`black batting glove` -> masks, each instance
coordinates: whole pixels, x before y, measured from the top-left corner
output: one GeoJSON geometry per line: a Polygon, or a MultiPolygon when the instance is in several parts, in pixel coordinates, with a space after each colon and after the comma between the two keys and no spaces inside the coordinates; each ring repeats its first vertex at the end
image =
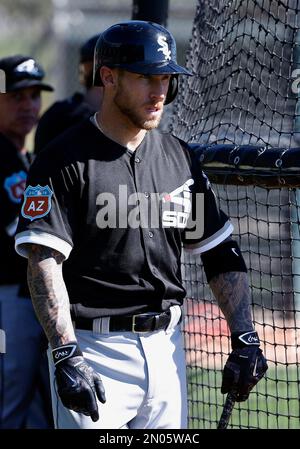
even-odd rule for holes
{"type": "Polygon", "coordinates": [[[53,360],[55,365],[55,374],[58,393],[64,406],[74,411],[91,417],[92,421],[95,422],[99,419],[98,407],[96,397],[101,403],[105,403],[106,401],[104,388],[99,374],[94,371],[92,367],[85,362],[83,355],[76,342],[72,342],[56,348],[52,351],[53,360]]]}
{"type": "Polygon", "coordinates": [[[268,366],[260,348],[259,349],[260,341],[256,331],[245,332],[233,333],[231,337],[232,347],[232,351],[224,367],[221,391],[224,394],[229,392],[233,394],[237,402],[241,402],[247,400],[250,392],[253,388],[264,375],[268,368],[268,366]]]}

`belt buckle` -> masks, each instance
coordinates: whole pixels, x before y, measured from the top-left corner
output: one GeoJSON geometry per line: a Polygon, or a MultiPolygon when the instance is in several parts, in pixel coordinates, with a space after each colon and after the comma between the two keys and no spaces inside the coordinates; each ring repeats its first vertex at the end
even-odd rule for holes
{"type": "Polygon", "coordinates": [[[150,332],[148,331],[137,331],[135,330],[136,322],[136,317],[143,315],[146,315],[147,317],[147,314],[139,314],[137,315],[133,315],[132,318],[132,327],[131,331],[136,334],[145,334],[150,332]]]}

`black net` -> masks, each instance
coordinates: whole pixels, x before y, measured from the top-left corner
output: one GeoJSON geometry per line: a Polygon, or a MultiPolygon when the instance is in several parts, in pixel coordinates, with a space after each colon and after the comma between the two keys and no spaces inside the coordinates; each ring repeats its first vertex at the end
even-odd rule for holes
{"type": "MultiPolygon", "coordinates": [[[[271,189],[257,186],[227,185],[213,184],[222,209],[230,215],[235,228],[234,237],[239,243],[248,267],[248,272],[252,293],[252,303],[254,324],[262,343],[262,348],[268,360],[269,369],[265,377],[252,392],[248,401],[235,406],[229,427],[240,428],[300,428],[300,281],[300,236],[299,232],[300,214],[300,195],[298,189],[285,188],[271,189]]],[[[218,307],[206,282],[200,257],[184,255],[183,264],[183,278],[187,293],[185,304],[186,318],[184,328],[188,373],[189,399],[189,424],[191,428],[216,428],[225,399],[220,392],[221,380],[221,372],[230,351],[230,334],[225,320],[218,307]]]]}
{"type": "MultiPolygon", "coordinates": [[[[231,217],[235,228],[234,237],[240,245],[249,269],[254,323],[262,342],[262,348],[267,357],[269,368],[266,376],[251,393],[249,400],[235,406],[229,428],[300,428],[300,236],[299,232],[300,216],[300,157],[299,140],[300,136],[298,82],[300,70],[299,35],[300,5],[297,0],[247,0],[233,1],[199,0],[193,28],[193,33],[187,58],[187,65],[195,74],[194,78],[182,77],[170,127],[174,134],[187,141],[207,145],[199,150],[199,163],[214,183],[214,188],[222,209],[231,217]],[[264,163],[259,162],[266,156],[264,163]]],[[[182,264],[184,282],[187,290],[186,315],[184,326],[188,373],[189,403],[189,427],[194,428],[216,428],[225,398],[220,392],[221,371],[230,350],[229,331],[204,277],[200,258],[185,255],[182,264]]]]}
{"type": "Polygon", "coordinates": [[[270,146],[294,146],[300,131],[297,127],[298,82],[300,65],[299,2],[295,0],[211,0],[207,1],[199,0],[192,33],[193,33],[187,65],[196,75],[184,81],[178,99],[179,107],[173,122],[173,129],[185,139],[203,143],[212,142],[225,142],[239,144],[264,144],[270,146]]]}

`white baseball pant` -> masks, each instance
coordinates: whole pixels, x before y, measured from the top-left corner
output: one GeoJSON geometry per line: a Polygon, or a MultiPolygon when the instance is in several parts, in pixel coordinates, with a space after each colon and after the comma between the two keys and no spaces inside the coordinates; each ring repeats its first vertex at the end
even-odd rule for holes
{"type": "Polygon", "coordinates": [[[90,417],[72,411],[64,407],[61,402],[56,389],[54,370],[50,348],[48,351],[53,411],[55,427],[63,429],[178,429],[187,427],[187,404],[185,356],[182,335],[178,322],[180,318],[180,306],[171,307],[172,319],[167,329],[148,333],[116,332],[102,333],[86,330],[76,330],[76,338],[86,360],[101,376],[105,390],[107,402],[102,405],[98,400],[99,414],[99,420],[94,423],[90,417]]]}

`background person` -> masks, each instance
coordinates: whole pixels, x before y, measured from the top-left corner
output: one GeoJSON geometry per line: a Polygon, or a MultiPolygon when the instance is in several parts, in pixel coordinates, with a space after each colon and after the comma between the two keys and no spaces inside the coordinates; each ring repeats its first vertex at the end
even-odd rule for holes
{"type": "Polygon", "coordinates": [[[6,93],[0,94],[0,142],[1,154],[0,177],[0,202],[1,206],[0,223],[0,251],[2,260],[0,274],[0,326],[6,333],[6,352],[0,359],[1,368],[0,393],[1,400],[0,415],[0,428],[25,428],[29,415],[29,410],[38,385],[40,386],[45,402],[42,409],[37,410],[37,417],[30,424],[36,427],[49,427],[51,422],[48,403],[49,393],[49,380],[46,368],[45,350],[46,346],[46,338],[33,310],[26,279],[26,263],[14,252],[14,235],[17,225],[20,206],[31,158],[25,147],[25,138],[37,123],[41,104],[41,91],[52,91],[53,87],[43,82],[44,72],[41,66],[31,56],[17,55],[0,59],[0,69],[6,73],[6,93]]]}
{"type": "Polygon", "coordinates": [[[64,100],[55,102],[42,116],[38,124],[35,136],[34,153],[37,154],[52,140],[67,129],[96,112],[100,107],[102,95],[102,88],[93,86],[93,62],[95,45],[100,35],[101,34],[97,34],[86,41],[80,49],[79,72],[79,80],[85,91],[84,93],[76,92],[70,97],[64,100]]]}

